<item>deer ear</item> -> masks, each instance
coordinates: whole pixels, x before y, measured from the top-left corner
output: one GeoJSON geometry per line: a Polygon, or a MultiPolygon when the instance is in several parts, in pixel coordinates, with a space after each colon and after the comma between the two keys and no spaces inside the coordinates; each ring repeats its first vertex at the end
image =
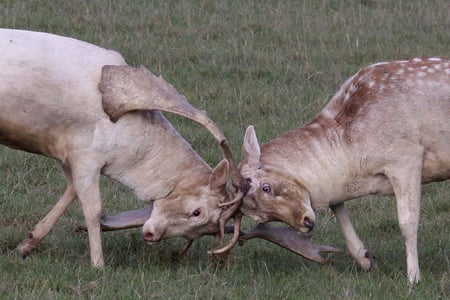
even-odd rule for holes
{"type": "Polygon", "coordinates": [[[215,190],[219,189],[220,190],[224,189],[227,183],[229,170],[229,162],[225,159],[223,159],[213,170],[211,176],[210,174],[209,182],[209,186],[210,188],[215,190]]]}
{"type": "Polygon", "coordinates": [[[243,165],[247,165],[251,167],[255,167],[259,164],[260,156],[260,149],[254,128],[251,124],[247,129],[244,138],[244,140],[242,152],[242,163],[243,165]]]}

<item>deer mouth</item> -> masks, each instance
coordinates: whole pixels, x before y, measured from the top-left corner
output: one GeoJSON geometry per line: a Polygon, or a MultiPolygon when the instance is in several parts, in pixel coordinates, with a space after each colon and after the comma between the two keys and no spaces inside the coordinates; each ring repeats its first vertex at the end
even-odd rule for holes
{"type": "Polygon", "coordinates": [[[151,246],[154,245],[158,244],[160,241],[155,241],[153,242],[149,241],[145,241],[146,244],[151,246]]]}

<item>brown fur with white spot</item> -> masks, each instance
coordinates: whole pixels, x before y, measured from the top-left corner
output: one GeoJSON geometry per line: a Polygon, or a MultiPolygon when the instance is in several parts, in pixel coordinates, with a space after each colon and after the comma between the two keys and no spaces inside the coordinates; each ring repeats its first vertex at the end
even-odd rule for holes
{"type": "Polygon", "coordinates": [[[345,201],[371,194],[395,194],[400,228],[405,240],[407,261],[407,274],[410,282],[420,281],[417,244],[417,233],[419,220],[421,184],[450,179],[450,60],[437,58],[417,58],[409,60],[378,63],[364,68],[346,81],[328,105],[309,124],[286,133],[259,147],[253,126],[248,128],[244,140],[241,174],[251,180],[251,186],[241,208],[242,212],[261,222],[281,220],[301,231],[311,231],[315,221],[314,210],[331,207],[342,230],[349,250],[360,266],[365,269],[370,268],[372,262],[368,251],[355,232],[344,206],[345,201]]]}

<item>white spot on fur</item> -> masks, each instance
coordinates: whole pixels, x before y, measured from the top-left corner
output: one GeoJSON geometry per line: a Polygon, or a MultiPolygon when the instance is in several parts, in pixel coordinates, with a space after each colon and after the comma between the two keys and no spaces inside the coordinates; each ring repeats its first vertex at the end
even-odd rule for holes
{"type": "Polygon", "coordinates": [[[322,112],[323,117],[328,119],[333,118],[334,118],[334,116],[332,112],[328,109],[324,109],[322,112]]]}
{"type": "Polygon", "coordinates": [[[445,70],[446,74],[450,74],[450,69],[447,69],[445,70]]]}
{"type": "Polygon", "coordinates": [[[443,59],[436,57],[431,57],[427,59],[430,61],[440,61],[443,59]]]}
{"type": "Polygon", "coordinates": [[[428,70],[428,73],[432,74],[436,72],[435,69],[431,68],[428,68],[427,72],[428,70]]]}
{"type": "Polygon", "coordinates": [[[376,82],[373,80],[371,80],[368,85],[369,88],[371,88],[375,86],[376,82]]]}
{"type": "Polygon", "coordinates": [[[426,76],[428,74],[424,72],[419,71],[421,72],[417,72],[417,76],[422,78],[426,76]]]}
{"type": "Polygon", "coordinates": [[[395,73],[398,75],[400,75],[404,73],[406,71],[402,68],[400,69],[395,73]]]}
{"type": "Polygon", "coordinates": [[[333,98],[334,99],[339,99],[343,97],[343,91],[341,88],[335,95],[333,98]]]}
{"type": "Polygon", "coordinates": [[[420,58],[415,58],[411,61],[416,62],[422,62],[422,59],[420,58]]]}
{"type": "Polygon", "coordinates": [[[348,93],[346,93],[344,99],[345,102],[349,100],[350,96],[350,94],[348,93]]]}

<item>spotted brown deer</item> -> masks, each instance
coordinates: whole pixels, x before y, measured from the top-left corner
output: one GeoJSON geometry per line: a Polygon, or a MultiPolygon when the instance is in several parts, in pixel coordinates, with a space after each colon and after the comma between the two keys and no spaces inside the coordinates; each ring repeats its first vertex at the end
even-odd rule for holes
{"type": "Polygon", "coordinates": [[[241,211],[260,222],[280,220],[303,232],[309,232],[315,225],[315,210],[327,207],[331,208],[342,231],[350,253],[364,270],[372,266],[372,257],[354,230],[344,205],[345,201],[371,194],[395,194],[400,229],[405,241],[408,279],[412,283],[420,280],[417,241],[420,207],[421,184],[450,179],[450,60],[438,58],[415,58],[408,60],[377,63],[363,68],[345,82],[327,106],[310,122],[304,126],[285,133],[260,147],[253,126],[247,129],[244,140],[243,157],[240,168],[242,175],[250,181],[250,188],[243,201],[241,211]]]}

